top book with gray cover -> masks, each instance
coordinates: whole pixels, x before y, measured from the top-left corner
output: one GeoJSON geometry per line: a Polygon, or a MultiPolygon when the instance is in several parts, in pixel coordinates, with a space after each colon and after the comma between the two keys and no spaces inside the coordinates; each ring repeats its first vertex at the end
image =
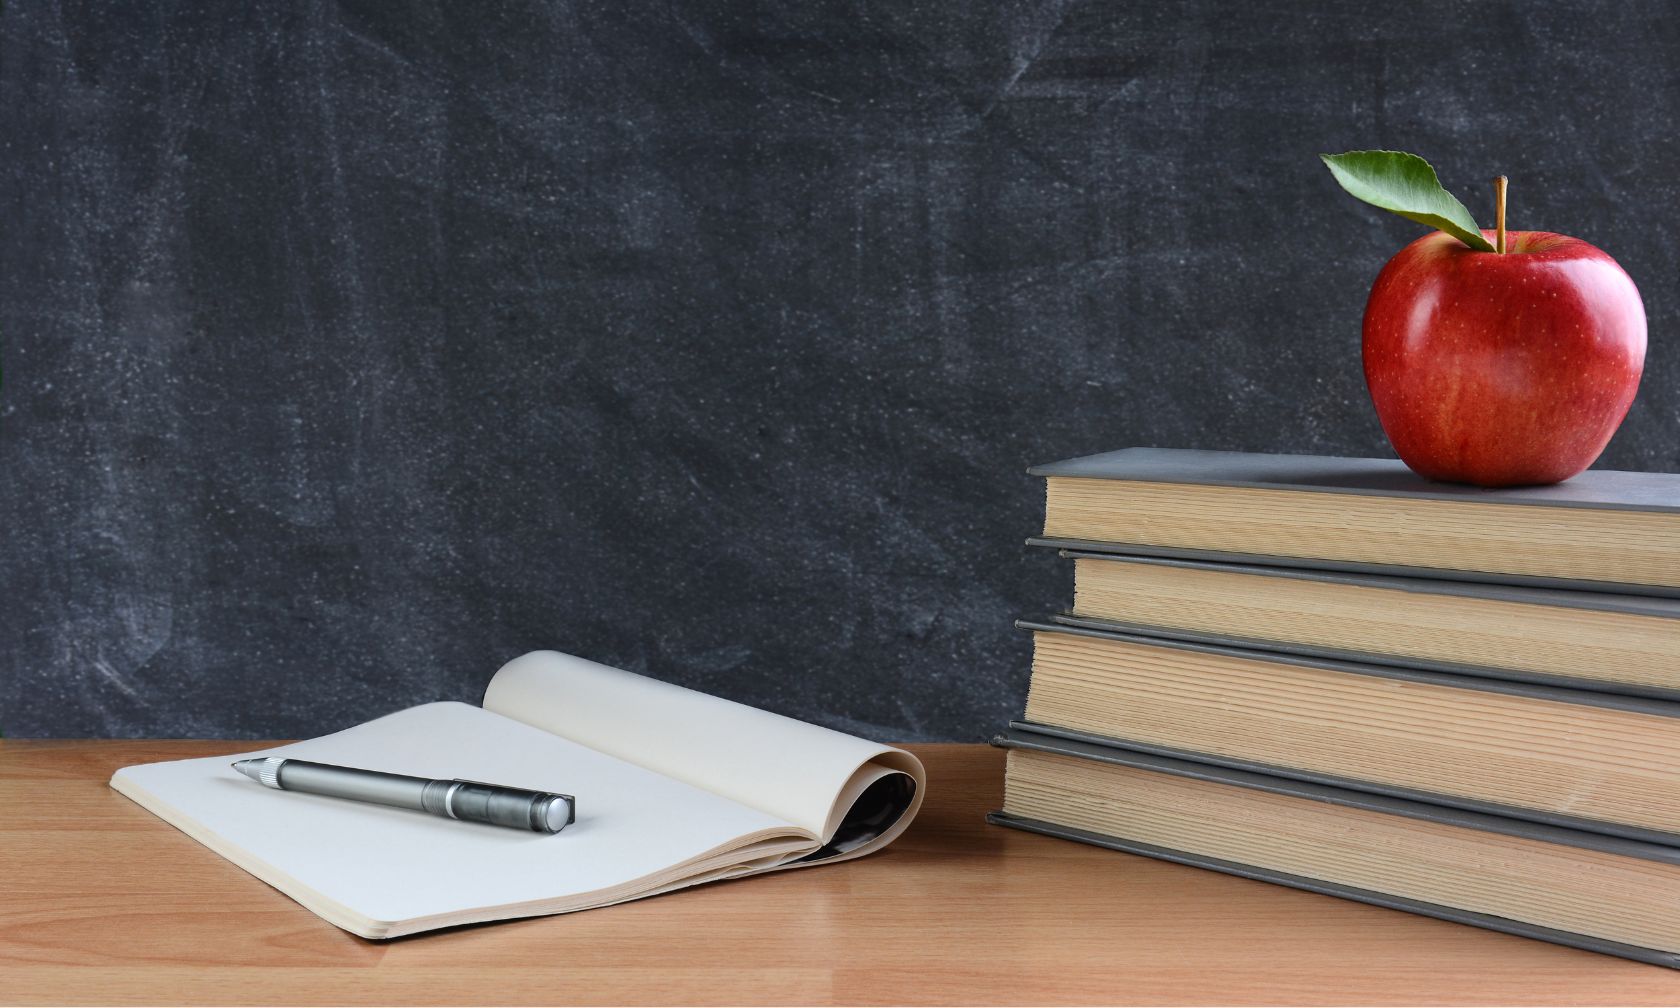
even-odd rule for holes
{"type": "Polygon", "coordinates": [[[1590,470],[1558,485],[1493,490],[1424,480],[1394,460],[1134,448],[1034,467],[1028,471],[1047,480],[1047,510],[1044,537],[1031,542],[1063,548],[1656,595],[1680,596],[1680,475],[1590,470]]]}

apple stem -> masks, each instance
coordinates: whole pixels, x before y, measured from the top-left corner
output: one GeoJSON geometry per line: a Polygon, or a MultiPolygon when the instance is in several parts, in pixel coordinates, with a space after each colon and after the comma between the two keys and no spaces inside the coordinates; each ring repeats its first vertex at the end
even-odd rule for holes
{"type": "Polygon", "coordinates": [[[1495,189],[1496,201],[1496,252],[1503,255],[1507,251],[1506,230],[1506,212],[1507,178],[1501,174],[1493,180],[1495,189]]]}

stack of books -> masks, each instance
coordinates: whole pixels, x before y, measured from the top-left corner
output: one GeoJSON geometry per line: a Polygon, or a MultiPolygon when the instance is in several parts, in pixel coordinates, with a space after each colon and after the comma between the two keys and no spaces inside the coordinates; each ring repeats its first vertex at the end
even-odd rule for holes
{"type": "Polygon", "coordinates": [[[1009,750],[1005,804],[994,823],[1670,966],[1680,966],[1680,475],[1590,471],[1558,486],[1494,491],[1426,482],[1395,461],[1133,449],[1034,468],[1048,483],[1044,545],[1073,560],[1075,587],[1072,610],[1022,625],[1035,639],[1026,716],[997,741],[1009,750]]]}

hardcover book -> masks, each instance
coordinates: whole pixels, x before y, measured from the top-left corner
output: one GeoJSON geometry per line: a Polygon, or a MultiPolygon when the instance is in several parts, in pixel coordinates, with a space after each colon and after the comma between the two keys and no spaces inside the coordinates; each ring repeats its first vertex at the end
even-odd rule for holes
{"type": "Polygon", "coordinates": [[[1243,649],[1025,620],[1018,625],[1034,632],[1034,657],[1026,713],[1027,726],[1039,731],[1117,744],[1176,757],[1662,843],[1680,843],[1680,702],[1243,649]]]}
{"type": "Polygon", "coordinates": [[[1009,749],[1004,808],[988,817],[992,823],[1670,967],[1680,966],[1680,849],[1281,778],[1016,730],[997,741],[1009,749]]]}
{"type": "Polygon", "coordinates": [[[1680,599],[1199,561],[1064,551],[1074,561],[1075,598],[1072,610],[1055,618],[1069,624],[1209,643],[1676,699],[1680,699],[1680,599]]]}
{"type": "Polygon", "coordinates": [[[110,786],[333,924],[367,938],[386,938],[467,923],[583,910],[705,883],[856,858],[881,849],[904,830],[923,801],[926,774],[910,753],[555,652],[532,652],[505,665],[490,682],[482,707],[452,702],[426,703],[314,740],[234,755],[127,767],[115,773],[110,786]],[[278,756],[430,778],[474,780],[576,796],[576,822],[552,835],[440,819],[413,812],[261,787],[232,770],[233,759],[278,756]]]}
{"type": "Polygon", "coordinates": [[[1035,467],[1028,472],[1047,478],[1046,524],[1040,544],[1068,548],[1558,587],[1680,596],[1680,475],[1590,470],[1555,486],[1493,490],[1425,481],[1398,461],[1134,448],[1035,467]]]}

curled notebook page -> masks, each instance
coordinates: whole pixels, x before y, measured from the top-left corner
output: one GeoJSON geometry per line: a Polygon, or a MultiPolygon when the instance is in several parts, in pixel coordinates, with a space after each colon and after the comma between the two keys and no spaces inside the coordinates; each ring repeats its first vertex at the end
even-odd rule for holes
{"type": "Polygon", "coordinates": [[[540,650],[512,660],[497,673],[485,693],[484,708],[757,809],[804,829],[822,840],[823,848],[796,863],[860,856],[885,845],[902,832],[918,810],[927,784],[921,761],[902,750],[573,656],[540,650]]]}

